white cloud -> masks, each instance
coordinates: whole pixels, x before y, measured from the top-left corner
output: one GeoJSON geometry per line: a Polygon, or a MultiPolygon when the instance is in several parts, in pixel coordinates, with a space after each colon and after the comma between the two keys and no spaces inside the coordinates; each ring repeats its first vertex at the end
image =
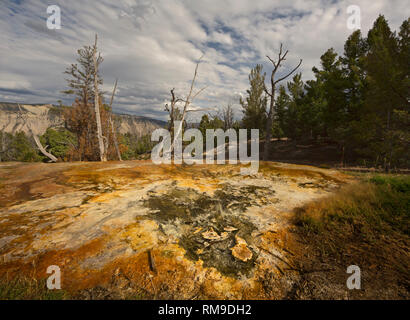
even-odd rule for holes
{"type": "MultiPolygon", "coordinates": [[[[270,66],[264,55],[276,56],[281,41],[289,51],[287,69],[292,67],[303,57],[302,71],[305,80],[312,77],[311,68],[319,63],[319,58],[328,48],[333,47],[341,53],[345,39],[350,33],[346,26],[347,15],[346,10],[350,4],[360,5],[362,13],[362,25],[364,35],[380,13],[385,15],[393,29],[397,29],[410,13],[407,0],[358,0],[353,3],[346,0],[336,1],[298,0],[294,1],[274,0],[147,0],[53,1],[61,7],[62,30],[49,30],[45,28],[48,2],[41,0],[6,0],[5,7],[0,13],[0,69],[0,100],[9,100],[30,103],[54,103],[63,97],[65,102],[71,101],[59,92],[65,88],[63,70],[76,60],[76,50],[82,46],[93,42],[94,34],[98,33],[104,60],[102,71],[105,80],[104,89],[110,92],[115,78],[119,78],[118,96],[115,101],[114,110],[164,118],[163,103],[169,96],[169,90],[175,87],[177,92],[182,95],[186,94],[198,58],[205,52],[205,57],[199,68],[198,89],[206,85],[207,89],[195,104],[207,108],[224,105],[248,89],[248,71],[257,63],[262,63],[269,74],[270,66]]],[[[196,117],[201,113],[194,113],[196,117]]]]}

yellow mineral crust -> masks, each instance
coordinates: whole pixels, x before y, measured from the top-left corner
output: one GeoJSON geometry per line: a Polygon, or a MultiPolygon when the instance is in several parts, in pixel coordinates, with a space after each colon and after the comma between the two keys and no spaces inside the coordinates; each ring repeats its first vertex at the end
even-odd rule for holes
{"type": "Polygon", "coordinates": [[[231,247],[232,254],[234,257],[240,260],[245,262],[251,259],[252,257],[252,253],[249,249],[245,240],[237,236],[235,237],[236,241],[236,245],[232,248],[231,247]]]}
{"type": "Polygon", "coordinates": [[[282,283],[292,283],[293,279],[286,273],[287,282],[280,280],[287,271],[292,269],[292,254],[303,252],[293,234],[289,230],[289,214],[294,208],[327,195],[350,180],[340,172],[312,167],[273,163],[262,163],[258,174],[251,177],[240,176],[240,166],[228,165],[155,165],[148,161],[126,161],[102,163],[13,164],[2,167],[0,171],[1,188],[0,203],[0,277],[28,276],[40,279],[46,277],[47,266],[56,265],[61,268],[63,288],[73,293],[101,286],[124,297],[130,292],[142,292],[148,297],[169,299],[267,299],[282,298],[285,290],[282,283]],[[155,271],[150,265],[148,249],[155,264],[155,271]],[[267,291],[267,282],[272,289],[267,291]]]}

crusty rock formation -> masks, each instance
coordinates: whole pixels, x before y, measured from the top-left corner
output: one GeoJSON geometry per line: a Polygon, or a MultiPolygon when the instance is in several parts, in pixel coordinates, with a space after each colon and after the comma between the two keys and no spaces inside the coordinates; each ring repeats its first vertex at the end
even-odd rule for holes
{"type": "MultiPolygon", "coordinates": [[[[0,277],[29,276],[38,279],[46,278],[47,266],[59,265],[62,275],[62,288],[87,299],[108,298],[123,298],[130,294],[140,294],[148,298],[174,299],[285,299],[301,277],[293,260],[297,256],[303,256],[306,250],[292,230],[293,224],[289,221],[293,209],[306,203],[329,195],[349,178],[336,171],[304,166],[261,163],[259,174],[252,176],[239,175],[239,166],[197,165],[193,166],[155,165],[148,161],[123,161],[125,162],[91,163],[6,163],[0,164],[0,277]],[[313,188],[303,187],[307,183],[313,183],[313,188]],[[157,272],[153,272],[151,264],[155,264],[157,272]]],[[[344,290],[334,292],[334,298],[343,298],[344,290]]]]}
{"type": "MultiPolygon", "coordinates": [[[[46,105],[29,105],[25,104],[21,105],[23,111],[28,122],[24,122],[19,115],[18,110],[18,105],[14,103],[0,103],[0,131],[10,133],[14,133],[21,131],[28,133],[29,131],[29,125],[32,129],[34,134],[39,135],[44,134],[48,127],[60,127],[64,126],[63,111],[62,107],[57,107],[50,104],[46,105]]],[[[161,121],[134,115],[116,114],[114,118],[118,132],[122,134],[129,133],[140,137],[149,134],[156,129],[165,126],[165,122],[161,121]]]]}

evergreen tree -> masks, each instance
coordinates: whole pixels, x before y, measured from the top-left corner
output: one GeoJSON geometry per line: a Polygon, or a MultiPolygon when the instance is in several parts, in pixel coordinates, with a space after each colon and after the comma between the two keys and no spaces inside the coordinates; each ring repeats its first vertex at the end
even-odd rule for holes
{"type": "MultiPolygon", "coordinates": [[[[77,136],[77,142],[70,152],[70,160],[84,160],[91,161],[100,160],[99,141],[97,135],[96,113],[94,105],[96,101],[94,97],[95,88],[94,83],[95,71],[93,56],[96,44],[89,46],[85,46],[77,51],[78,55],[77,62],[68,67],[64,73],[70,76],[66,79],[69,89],[62,92],[76,97],[72,108],[65,110],[66,128],[77,136]]],[[[110,108],[103,103],[103,93],[98,87],[103,84],[102,78],[97,71],[98,102],[103,137],[108,148],[106,155],[116,158],[114,147],[113,138],[111,134],[110,119],[110,108]]],[[[100,70],[99,66],[104,61],[99,52],[96,57],[97,70],[100,70]]]]}
{"type": "Polygon", "coordinates": [[[301,134],[300,118],[301,116],[301,105],[304,94],[304,85],[301,79],[301,74],[299,73],[293,76],[292,81],[288,82],[287,85],[288,90],[290,99],[285,117],[286,126],[288,135],[288,137],[294,140],[300,138],[301,134]]]}
{"type": "MultiPolygon", "coordinates": [[[[62,92],[69,95],[73,95],[81,101],[83,105],[89,105],[94,103],[94,68],[93,59],[94,46],[85,46],[77,51],[78,56],[77,63],[72,64],[65,70],[64,74],[71,76],[65,80],[68,82],[69,89],[62,92]]],[[[97,63],[98,67],[104,61],[100,54],[98,54],[97,63]]],[[[103,81],[98,70],[97,74],[99,86],[103,84],[103,81]]]]}
{"type": "Polygon", "coordinates": [[[69,131],[65,129],[59,129],[55,130],[55,129],[48,128],[44,134],[40,138],[42,145],[49,145],[49,152],[50,152],[59,159],[66,160],[68,159],[70,150],[74,147],[75,149],[76,140],[75,135],[69,131]]]}
{"type": "Polygon", "coordinates": [[[276,99],[275,107],[274,130],[274,137],[280,138],[288,136],[289,128],[288,130],[287,122],[286,113],[289,107],[290,102],[290,98],[288,94],[284,85],[280,85],[278,95],[276,99]]]}
{"type": "Polygon", "coordinates": [[[327,101],[325,96],[322,82],[318,80],[309,80],[305,85],[305,95],[302,101],[301,114],[298,118],[303,129],[302,136],[309,137],[316,140],[320,135],[321,137],[325,136],[324,115],[327,109],[327,101]]]}
{"type": "Polygon", "coordinates": [[[327,102],[327,107],[323,115],[324,119],[324,126],[325,134],[337,140],[337,135],[336,130],[340,124],[344,123],[346,114],[345,109],[344,82],[341,66],[341,61],[336,52],[331,48],[326,53],[321,56],[321,63],[322,69],[313,68],[316,78],[322,85],[321,86],[325,98],[327,102]]]}
{"type": "MultiPolygon", "coordinates": [[[[366,112],[371,113],[373,122],[367,126],[371,128],[372,135],[367,143],[368,146],[365,150],[369,155],[376,159],[376,165],[381,164],[386,170],[390,170],[392,163],[396,161],[399,156],[395,151],[397,150],[397,141],[395,133],[397,129],[397,124],[394,114],[398,111],[405,110],[409,105],[408,94],[406,95],[406,77],[408,80],[408,68],[404,67],[401,63],[400,45],[399,40],[391,30],[386,20],[383,16],[379,16],[368,33],[367,42],[369,50],[366,60],[365,67],[369,84],[369,91],[366,97],[366,112]]],[[[405,46],[405,42],[401,45],[405,46]]]]}
{"type": "Polygon", "coordinates": [[[266,74],[262,72],[262,65],[257,64],[255,68],[252,69],[249,78],[250,88],[247,92],[247,96],[244,101],[241,97],[240,99],[240,103],[242,106],[244,115],[242,121],[242,126],[247,129],[259,129],[260,135],[264,134],[266,123],[266,116],[267,98],[264,93],[264,83],[266,74]]]}
{"type": "Polygon", "coordinates": [[[202,117],[198,128],[201,132],[203,137],[205,138],[206,136],[206,129],[209,129],[211,127],[209,117],[207,114],[204,114],[202,117]]]}

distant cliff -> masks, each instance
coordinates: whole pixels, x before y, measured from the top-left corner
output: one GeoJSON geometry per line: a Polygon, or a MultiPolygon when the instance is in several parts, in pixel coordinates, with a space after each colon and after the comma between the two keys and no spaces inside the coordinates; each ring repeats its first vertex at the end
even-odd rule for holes
{"type": "MultiPolygon", "coordinates": [[[[63,108],[51,105],[21,105],[24,115],[24,121],[19,115],[18,105],[14,103],[0,103],[0,131],[10,133],[14,133],[21,131],[28,133],[28,127],[31,127],[35,134],[42,135],[50,127],[60,127],[64,126],[63,112],[63,108]]],[[[166,123],[164,121],[156,120],[140,116],[120,114],[114,114],[116,125],[120,134],[130,133],[139,136],[150,134],[154,130],[158,128],[164,127],[166,123]]]]}

